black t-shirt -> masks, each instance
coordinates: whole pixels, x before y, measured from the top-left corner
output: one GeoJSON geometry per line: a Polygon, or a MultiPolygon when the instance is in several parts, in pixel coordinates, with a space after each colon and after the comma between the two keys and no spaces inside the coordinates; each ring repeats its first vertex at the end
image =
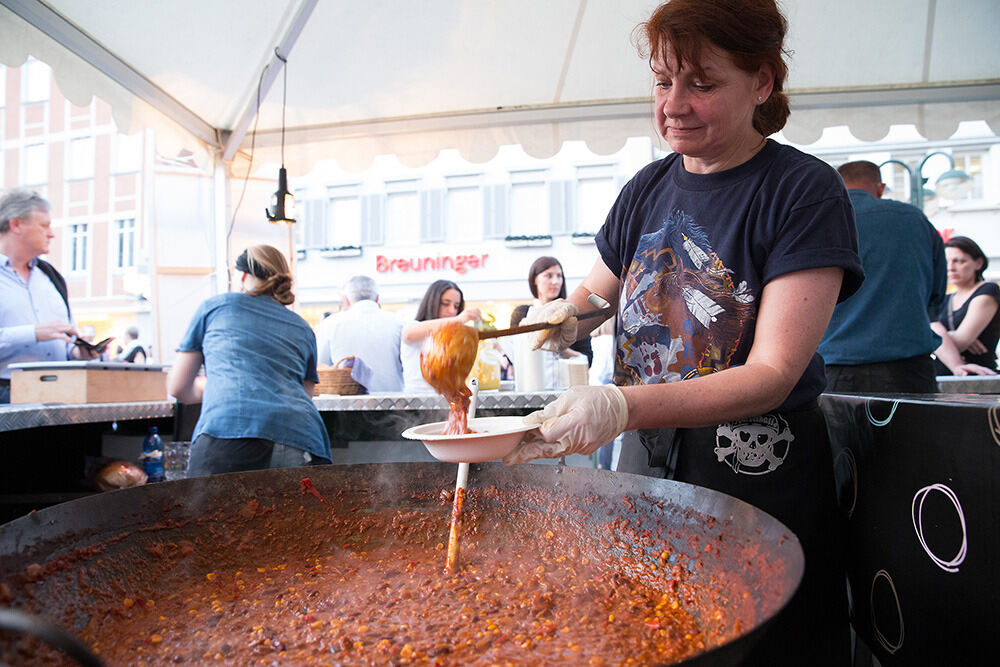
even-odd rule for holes
{"type": "MultiPolygon", "coordinates": [[[[938,321],[950,331],[957,329],[961,324],[967,314],[969,306],[973,299],[981,295],[988,295],[1000,303],[1000,286],[991,282],[985,282],[977,288],[961,307],[952,311],[953,294],[947,296],[938,321]]],[[[992,319],[978,336],[978,340],[987,348],[987,352],[982,354],[973,354],[967,351],[961,354],[966,363],[972,363],[996,370],[996,350],[1000,337],[1000,307],[992,319]]]]}
{"type": "MultiPolygon", "coordinates": [[[[643,168],[624,188],[595,240],[604,263],[622,280],[617,337],[615,383],[621,385],[648,384],[677,381],[744,363],[752,346],[758,305],[763,286],[776,277],[795,271],[834,266],[846,269],[839,300],[854,294],[863,279],[852,207],[841,178],[828,164],[795,149],[769,140],[764,148],[747,163],[719,173],[696,174],[685,171],[680,155],[672,154],[643,168]]],[[[794,389],[779,410],[789,410],[809,402],[823,391],[825,380],[822,358],[816,353],[794,389]]]]}

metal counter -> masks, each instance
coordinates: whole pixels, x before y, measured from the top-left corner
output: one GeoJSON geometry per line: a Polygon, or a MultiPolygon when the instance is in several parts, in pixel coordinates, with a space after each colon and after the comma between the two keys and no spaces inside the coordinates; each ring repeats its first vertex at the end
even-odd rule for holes
{"type": "MultiPolygon", "coordinates": [[[[151,426],[157,426],[166,439],[189,440],[200,411],[200,405],[184,406],[169,401],[86,404],[37,403],[0,406],[0,445],[6,465],[0,467],[0,523],[42,506],[69,500],[91,491],[88,471],[105,458],[137,459],[139,443],[151,426]]],[[[322,395],[313,399],[330,434],[335,463],[390,460],[421,460],[430,456],[418,441],[404,441],[399,435],[409,426],[446,419],[448,404],[436,394],[377,394],[373,395],[322,395]]],[[[480,391],[477,411],[480,416],[524,414],[542,407],[555,398],[559,392],[522,393],[493,391],[480,391]]]]}
{"type": "MultiPolygon", "coordinates": [[[[403,411],[448,410],[447,402],[438,394],[382,394],[345,396],[335,395],[320,395],[313,400],[321,412],[403,411]]],[[[491,390],[478,393],[478,409],[493,410],[532,410],[541,408],[563,392],[559,391],[524,393],[491,390]]]]}
{"type": "Polygon", "coordinates": [[[937,377],[939,391],[943,393],[991,394],[1000,394],[1000,375],[996,376],[941,376],[937,377]]]}
{"type": "Polygon", "coordinates": [[[82,405],[72,404],[38,403],[17,404],[0,406],[0,432],[21,430],[42,427],[138,420],[173,417],[174,406],[172,402],[162,401],[119,403],[105,403],[82,405]]]}
{"type": "MultiPolygon", "coordinates": [[[[173,417],[175,404],[171,401],[153,401],[149,402],[128,402],[79,405],[48,403],[17,404],[0,406],[0,432],[21,430],[40,427],[147,420],[173,417]]],[[[447,403],[437,394],[376,394],[372,395],[322,395],[315,398],[314,402],[321,413],[334,412],[405,411],[447,410],[447,403]]],[[[479,394],[478,407],[484,410],[530,410],[539,409],[558,396],[559,392],[519,393],[515,392],[484,391],[479,394]]]]}

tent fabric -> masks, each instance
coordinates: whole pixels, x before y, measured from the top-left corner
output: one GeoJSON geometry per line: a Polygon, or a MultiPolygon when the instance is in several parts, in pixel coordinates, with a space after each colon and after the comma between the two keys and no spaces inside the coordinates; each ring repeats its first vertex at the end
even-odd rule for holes
{"type": "MultiPolygon", "coordinates": [[[[634,30],[656,4],[649,0],[426,0],[418,1],[368,0],[364,3],[319,1],[313,8],[287,58],[284,162],[300,173],[320,159],[334,159],[343,169],[363,170],[377,154],[395,153],[411,167],[426,163],[444,148],[456,148],[472,163],[488,160],[501,144],[520,143],[531,156],[551,157],[567,139],[585,140],[595,153],[612,153],[630,136],[656,135],[649,119],[650,72],[634,46],[634,30]]],[[[783,135],[799,144],[812,143],[828,125],[848,125],[857,138],[881,139],[891,124],[914,123],[927,138],[947,138],[962,120],[984,120],[1000,132],[1000,3],[989,0],[845,0],[836,4],[813,0],[779,0],[789,22],[789,90],[794,112],[783,135]]],[[[94,94],[108,102],[123,133],[153,126],[161,153],[171,155],[182,145],[206,159],[256,102],[258,86],[278,44],[309,0],[108,0],[47,0],[47,6],[217,131],[218,140],[194,138],[171,119],[8,9],[0,6],[0,62],[17,67],[30,55],[51,65],[61,90],[72,102],[85,105],[94,94]]],[[[278,77],[264,97],[255,125],[239,144],[245,154],[253,142],[255,163],[281,161],[283,75],[278,77]]],[[[39,0],[0,0],[2,6],[33,5],[39,0]]]]}

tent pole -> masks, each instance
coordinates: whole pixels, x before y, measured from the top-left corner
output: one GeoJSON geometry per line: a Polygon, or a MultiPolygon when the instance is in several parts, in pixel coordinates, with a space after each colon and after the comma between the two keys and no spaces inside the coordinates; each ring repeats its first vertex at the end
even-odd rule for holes
{"type": "Polygon", "coordinates": [[[259,103],[263,101],[274,82],[284,66],[288,56],[317,3],[319,0],[303,0],[291,24],[270,59],[265,69],[266,73],[260,83],[259,95],[256,89],[249,91],[249,101],[242,115],[232,131],[225,140],[222,158],[224,162],[230,162],[234,157],[254,118],[259,110],[259,103]]]}
{"type": "Polygon", "coordinates": [[[215,242],[214,246],[215,284],[215,293],[220,294],[229,291],[229,259],[230,255],[228,229],[231,212],[229,204],[229,174],[225,164],[221,158],[217,150],[213,157],[212,197],[213,213],[213,225],[215,242]]]}

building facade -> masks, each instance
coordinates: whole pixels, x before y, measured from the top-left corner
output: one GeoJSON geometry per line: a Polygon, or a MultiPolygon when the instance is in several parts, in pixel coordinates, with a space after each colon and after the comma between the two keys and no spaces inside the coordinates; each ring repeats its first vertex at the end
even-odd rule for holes
{"type": "Polygon", "coordinates": [[[148,295],[143,293],[144,282],[140,273],[146,265],[148,184],[152,154],[146,132],[128,137],[117,132],[108,105],[95,98],[86,108],[69,103],[54,84],[49,66],[31,58],[21,68],[0,68],[0,181],[5,189],[20,187],[35,190],[51,202],[55,235],[48,258],[65,275],[77,325],[93,325],[99,338],[121,335],[127,326],[137,325],[146,339],[151,335],[148,295]]]}
{"type": "MultiPolygon", "coordinates": [[[[630,139],[613,155],[597,155],[581,142],[568,142],[551,158],[533,158],[517,146],[505,146],[487,163],[470,163],[453,150],[443,150],[425,167],[409,168],[392,156],[379,156],[363,174],[341,170],[334,160],[317,164],[309,174],[288,174],[296,197],[298,222],[288,235],[247,220],[263,219],[262,187],[273,187],[270,180],[256,175],[244,201],[237,178],[229,182],[225,216],[233,221],[225,238],[215,229],[218,171],[183,158],[157,157],[151,131],[128,137],[117,132],[108,106],[97,98],[84,108],[72,105],[61,95],[46,64],[31,59],[22,68],[0,68],[0,180],[4,188],[30,187],[50,199],[56,236],[49,258],[66,276],[78,325],[93,324],[99,337],[120,336],[127,326],[138,325],[154,361],[171,362],[174,348],[198,302],[224,286],[219,248],[228,244],[230,254],[251,243],[270,242],[293,255],[298,311],[313,325],[341,306],[340,286],[353,275],[367,274],[380,284],[382,305],[409,318],[430,283],[443,277],[461,285],[466,298],[505,326],[513,306],[532,300],[526,278],[530,264],[539,256],[552,255],[561,261],[569,290],[585,277],[599,256],[592,240],[621,188],[639,168],[665,154],[666,145],[655,145],[647,138],[630,139]]],[[[982,122],[968,122],[946,141],[927,141],[912,127],[894,126],[882,141],[860,142],[845,128],[828,128],[819,142],[800,148],[834,165],[853,159],[901,160],[908,169],[890,163],[882,168],[890,196],[908,201],[910,180],[918,164],[929,189],[950,164],[943,152],[972,177],[972,190],[962,201],[949,201],[928,192],[923,208],[944,236],[964,234],[976,239],[992,259],[1000,260],[1000,139],[982,122]]],[[[994,261],[988,279],[1000,280],[1000,261],[994,261]]]]}

